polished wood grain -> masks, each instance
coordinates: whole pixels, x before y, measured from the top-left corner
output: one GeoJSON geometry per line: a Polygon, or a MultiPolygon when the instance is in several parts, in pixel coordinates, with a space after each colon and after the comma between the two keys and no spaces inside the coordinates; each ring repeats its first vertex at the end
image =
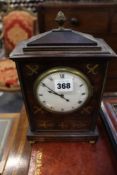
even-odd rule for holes
{"type": "Polygon", "coordinates": [[[6,141],[5,146],[3,152],[2,158],[0,162],[0,174],[2,174],[6,163],[7,161],[8,155],[11,148],[13,144],[15,137],[16,131],[18,126],[19,118],[19,114],[17,113],[13,113],[11,114],[0,114],[0,119],[11,119],[12,121],[10,128],[9,133],[7,137],[7,143],[6,141]]]}
{"type": "Polygon", "coordinates": [[[23,109],[20,116],[20,119],[19,123],[15,137],[14,144],[13,142],[12,149],[10,151],[8,159],[6,163],[5,169],[4,170],[3,175],[27,175],[28,171],[28,167],[30,158],[31,147],[29,143],[30,142],[27,142],[26,136],[28,125],[26,114],[24,109],[23,109]]]}

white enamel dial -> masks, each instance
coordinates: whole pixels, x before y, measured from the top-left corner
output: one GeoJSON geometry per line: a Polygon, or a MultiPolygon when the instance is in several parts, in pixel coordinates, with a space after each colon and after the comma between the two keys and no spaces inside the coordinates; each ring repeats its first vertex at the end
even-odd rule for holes
{"type": "Polygon", "coordinates": [[[74,111],[78,109],[87,101],[91,94],[92,90],[90,83],[84,74],[74,69],[66,67],[61,67],[63,68],[57,67],[59,68],[54,68],[46,72],[37,78],[37,79],[34,86],[34,92],[39,103],[40,104],[47,110],[52,112],[56,112],[65,113],[74,111]]]}

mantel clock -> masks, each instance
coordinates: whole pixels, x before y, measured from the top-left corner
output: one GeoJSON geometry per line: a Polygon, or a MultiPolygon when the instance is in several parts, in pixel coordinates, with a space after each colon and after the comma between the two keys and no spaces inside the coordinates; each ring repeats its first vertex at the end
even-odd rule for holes
{"type": "MultiPolygon", "coordinates": [[[[25,105],[29,122],[29,130],[27,137],[29,140],[44,141],[60,140],[69,141],[79,140],[90,141],[96,141],[98,137],[98,132],[96,126],[101,99],[104,87],[108,63],[112,58],[116,58],[116,54],[114,52],[102,39],[96,38],[88,34],[85,34],[61,27],[35,36],[30,39],[19,44],[10,55],[10,58],[15,61],[17,68],[22,91],[24,98],[25,105]]],[[[61,26],[63,24],[64,20],[63,16],[59,20],[61,26]]]]}

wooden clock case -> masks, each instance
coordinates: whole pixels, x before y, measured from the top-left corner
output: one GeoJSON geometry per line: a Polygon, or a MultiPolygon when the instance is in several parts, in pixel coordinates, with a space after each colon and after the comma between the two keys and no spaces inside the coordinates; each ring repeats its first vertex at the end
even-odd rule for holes
{"type": "Polygon", "coordinates": [[[79,140],[92,141],[96,141],[98,137],[98,132],[96,126],[98,114],[98,109],[99,109],[107,72],[108,63],[112,58],[116,58],[116,55],[113,51],[102,39],[94,38],[93,36],[68,29],[58,28],[33,37],[30,39],[19,44],[10,55],[10,58],[15,61],[17,68],[18,73],[27,113],[30,128],[27,136],[29,140],[44,141],[60,140],[69,141],[79,140]],[[74,112],[66,114],[57,114],[47,111],[40,106],[37,101],[34,94],[34,84],[36,80],[41,74],[50,69],[56,67],[60,67],[60,66],[64,67],[65,66],[77,69],[87,76],[91,84],[93,89],[93,93],[91,97],[87,103],[82,107],[78,110],[74,112]]]}

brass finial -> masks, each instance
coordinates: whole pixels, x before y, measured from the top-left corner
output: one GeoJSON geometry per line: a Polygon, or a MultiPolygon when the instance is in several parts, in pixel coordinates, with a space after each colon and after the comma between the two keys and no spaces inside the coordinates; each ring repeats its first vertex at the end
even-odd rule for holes
{"type": "Polygon", "coordinates": [[[63,12],[61,11],[59,11],[55,19],[55,20],[59,25],[59,26],[61,29],[64,24],[66,20],[66,18],[63,12]]]}

